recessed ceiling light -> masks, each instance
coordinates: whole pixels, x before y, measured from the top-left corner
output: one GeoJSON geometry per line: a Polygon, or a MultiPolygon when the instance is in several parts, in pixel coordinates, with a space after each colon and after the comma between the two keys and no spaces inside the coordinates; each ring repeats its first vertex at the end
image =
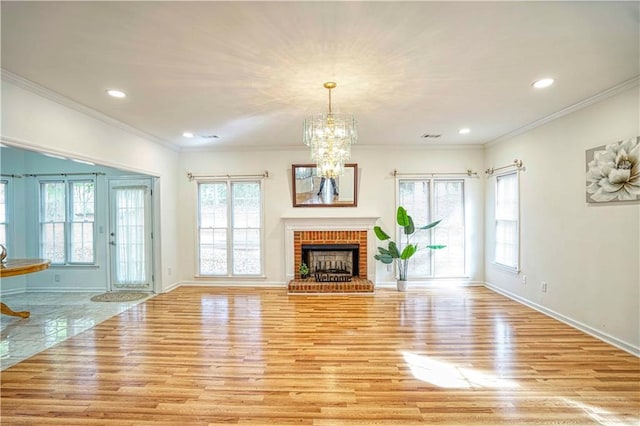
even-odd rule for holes
{"type": "Polygon", "coordinates": [[[543,78],[532,83],[532,86],[538,89],[545,88],[550,86],[556,81],[552,78],[543,78]]]}
{"type": "Polygon", "coordinates": [[[462,128],[458,130],[459,134],[466,134],[470,133],[470,129],[468,128],[462,128]]]}
{"type": "Polygon", "coordinates": [[[120,90],[114,89],[109,89],[105,92],[109,95],[116,98],[124,98],[127,96],[126,93],[120,90]]]}
{"type": "Polygon", "coordinates": [[[77,159],[70,159],[73,161],[77,163],[85,164],[88,165],[95,166],[95,163],[89,161],[77,159]]]}
{"type": "Polygon", "coordinates": [[[194,137],[194,133],[186,131],[182,133],[183,137],[188,138],[192,138],[194,137]]]}

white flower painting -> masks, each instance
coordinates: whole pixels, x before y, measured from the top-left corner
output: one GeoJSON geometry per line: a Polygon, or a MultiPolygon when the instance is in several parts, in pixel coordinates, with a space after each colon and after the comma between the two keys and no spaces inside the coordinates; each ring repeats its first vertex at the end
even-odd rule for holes
{"type": "Polygon", "coordinates": [[[594,203],[626,201],[635,201],[640,200],[640,136],[592,149],[586,151],[587,170],[586,175],[586,194],[587,202],[594,203]]]}

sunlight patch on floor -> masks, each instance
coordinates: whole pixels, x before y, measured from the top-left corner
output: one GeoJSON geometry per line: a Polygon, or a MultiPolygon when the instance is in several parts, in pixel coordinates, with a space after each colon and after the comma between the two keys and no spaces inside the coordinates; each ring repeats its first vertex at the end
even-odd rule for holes
{"type": "Polygon", "coordinates": [[[429,383],[442,388],[518,388],[519,386],[516,382],[478,371],[472,368],[458,366],[452,363],[442,361],[423,355],[419,355],[411,352],[401,351],[404,359],[416,379],[429,383]]]}
{"type": "Polygon", "coordinates": [[[590,405],[568,398],[562,397],[561,400],[569,405],[579,408],[587,414],[594,421],[603,426],[623,426],[640,424],[640,418],[632,419],[632,423],[619,418],[613,413],[603,408],[590,405]]]}

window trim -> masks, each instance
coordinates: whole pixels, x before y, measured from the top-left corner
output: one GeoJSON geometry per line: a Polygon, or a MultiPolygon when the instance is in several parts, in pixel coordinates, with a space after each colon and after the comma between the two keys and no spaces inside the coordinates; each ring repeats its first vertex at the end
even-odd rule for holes
{"type": "MultiPolygon", "coordinates": [[[[403,181],[424,181],[428,182],[429,188],[429,199],[428,224],[434,220],[433,216],[435,209],[435,186],[434,182],[458,182],[462,183],[462,195],[463,235],[464,246],[463,255],[463,271],[461,275],[447,275],[440,276],[433,274],[436,271],[435,256],[430,256],[430,267],[431,275],[415,275],[410,277],[409,280],[456,279],[469,278],[467,264],[468,239],[467,238],[467,218],[466,214],[467,192],[466,179],[463,177],[445,177],[439,178],[431,175],[427,177],[423,175],[409,175],[396,178],[396,210],[400,203],[400,183],[403,181]]],[[[395,242],[400,238],[400,229],[395,223],[395,242]]],[[[429,230],[429,231],[433,237],[433,230],[429,230]]]]}
{"type": "Polygon", "coordinates": [[[195,235],[194,278],[238,280],[252,280],[265,279],[266,252],[265,251],[264,188],[264,177],[216,177],[194,178],[195,206],[195,235]],[[251,182],[259,184],[260,199],[260,272],[256,274],[233,274],[233,220],[232,197],[232,183],[243,183],[251,182]],[[226,231],[227,235],[227,274],[204,274],[200,273],[200,194],[199,188],[200,184],[215,183],[222,183],[226,183],[227,189],[227,217],[228,219],[226,231]]]}
{"type": "Polygon", "coordinates": [[[38,253],[39,257],[44,257],[43,252],[43,235],[42,237],[43,214],[42,193],[43,183],[63,182],[65,191],[65,203],[64,236],[65,263],[51,263],[51,267],[62,268],[93,267],[97,266],[97,225],[98,220],[97,197],[97,180],[95,176],[88,175],[86,176],[79,176],[71,178],[64,176],[54,178],[50,177],[37,178],[38,204],[38,253]],[[94,213],[92,235],[92,244],[93,258],[91,262],[70,262],[71,255],[72,225],[71,215],[73,199],[71,192],[71,183],[76,183],[78,182],[89,182],[93,183],[93,211],[94,213]]]}
{"type": "Polygon", "coordinates": [[[498,268],[514,274],[520,274],[521,258],[520,254],[521,248],[521,221],[520,178],[520,170],[509,170],[493,175],[495,176],[494,185],[494,203],[493,226],[493,255],[492,264],[498,268]],[[516,265],[513,266],[502,263],[496,260],[497,236],[497,224],[498,188],[498,179],[509,175],[515,175],[516,183],[516,204],[517,208],[516,221],[516,265]]]}

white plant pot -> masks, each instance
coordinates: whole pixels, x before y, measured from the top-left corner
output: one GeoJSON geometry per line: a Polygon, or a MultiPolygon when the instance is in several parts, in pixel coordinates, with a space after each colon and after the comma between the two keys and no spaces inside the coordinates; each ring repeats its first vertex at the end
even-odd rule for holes
{"type": "Polygon", "coordinates": [[[397,280],[397,290],[401,292],[407,291],[408,283],[406,280],[397,280]]]}

